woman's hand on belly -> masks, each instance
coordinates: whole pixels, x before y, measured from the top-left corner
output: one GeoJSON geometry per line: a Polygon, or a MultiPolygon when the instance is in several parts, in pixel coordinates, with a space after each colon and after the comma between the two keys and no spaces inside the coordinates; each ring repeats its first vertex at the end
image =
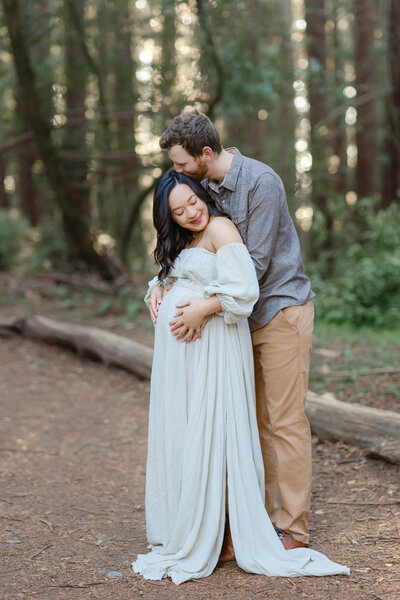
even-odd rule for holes
{"type": "Polygon", "coordinates": [[[171,289],[172,285],[171,283],[166,287],[161,287],[157,284],[150,293],[149,304],[148,309],[149,307],[150,316],[154,326],[156,325],[156,323],[160,307],[165,294],[171,289]]]}
{"type": "Polygon", "coordinates": [[[206,308],[206,300],[202,298],[191,298],[180,302],[176,305],[178,310],[170,322],[170,329],[172,333],[177,339],[187,343],[199,339],[206,323],[207,323],[210,317],[207,313],[206,308]]]}
{"type": "Polygon", "coordinates": [[[221,310],[221,304],[217,296],[212,296],[206,299],[198,298],[193,298],[180,302],[176,305],[178,310],[170,324],[171,331],[177,339],[187,342],[194,341],[200,337],[203,330],[211,315],[221,310]]]}

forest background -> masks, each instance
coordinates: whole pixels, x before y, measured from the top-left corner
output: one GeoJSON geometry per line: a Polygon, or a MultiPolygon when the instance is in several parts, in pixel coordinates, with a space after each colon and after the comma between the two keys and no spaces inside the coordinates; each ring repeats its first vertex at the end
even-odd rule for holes
{"type": "Polygon", "coordinates": [[[396,0],[255,0],[247,3],[222,0],[46,0],[26,2],[2,0],[0,23],[0,269],[38,275],[54,271],[96,273],[113,282],[130,273],[143,281],[155,269],[151,255],[154,243],[151,215],[151,195],[156,178],[170,165],[158,146],[158,138],[176,114],[193,107],[205,112],[216,122],[225,146],[237,146],[245,154],[270,164],[284,180],[290,210],[302,243],[303,258],[314,288],[318,320],[392,328],[400,324],[400,246],[398,242],[400,170],[400,3],[396,0]]]}
{"type": "Polygon", "coordinates": [[[130,561],[146,548],[144,497],[149,381],[110,367],[110,350],[119,355],[129,342],[140,342],[139,358],[151,354],[154,330],[143,300],[147,281],[157,270],[153,260],[152,193],[156,179],[171,166],[157,141],[174,116],[187,109],[203,110],[216,122],[225,147],[237,146],[242,153],[268,163],[284,180],[290,212],[300,237],[303,259],[315,293],[316,318],[310,375],[308,400],[320,401],[333,443],[313,427],[313,489],[310,522],[312,546],[351,568],[350,578],[307,578],[278,581],[244,573],[233,564],[217,569],[207,581],[191,582],[178,594],[181,599],[250,600],[255,598],[392,600],[399,591],[399,465],[376,460],[375,435],[377,430],[389,448],[399,448],[398,434],[387,444],[400,415],[400,0],[0,0],[0,480],[2,588],[8,598],[49,600],[142,598],[153,600],[177,598],[175,586],[165,581],[145,583],[131,571],[130,561]],[[94,353],[86,348],[87,332],[82,326],[96,326],[98,338],[105,340],[94,353]],[[72,345],[79,355],[42,341],[59,342],[63,330],[62,344],[77,331],[72,345]],[[341,402],[340,416],[331,417],[328,392],[341,402]],[[349,447],[336,432],[343,424],[352,430],[349,447]],[[359,446],[359,431],[368,432],[367,448],[359,446]],[[371,428],[365,428],[364,410],[372,410],[371,428]],[[345,416],[354,411],[357,416],[353,429],[345,416]],[[107,366],[88,360],[97,356],[107,366]],[[110,333],[122,335],[110,343],[110,333]],[[377,427],[383,418],[387,430],[377,427]]]}

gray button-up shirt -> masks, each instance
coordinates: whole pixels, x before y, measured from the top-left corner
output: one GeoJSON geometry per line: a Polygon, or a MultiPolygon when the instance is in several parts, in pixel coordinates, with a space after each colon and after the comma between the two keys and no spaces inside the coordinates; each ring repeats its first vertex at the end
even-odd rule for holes
{"type": "Polygon", "coordinates": [[[237,149],[226,149],[235,153],[231,165],[222,183],[218,188],[206,179],[203,184],[222,210],[230,215],[238,229],[255,265],[260,288],[260,297],[249,319],[250,330],[254,331],[264,326],[283,308],[293,305],[302,305],[314,296],[308,278],[305,274],[301,257],[299,239],[288,209],[285,191],[280,177],[267,165],[242,155],[237,149]]]}

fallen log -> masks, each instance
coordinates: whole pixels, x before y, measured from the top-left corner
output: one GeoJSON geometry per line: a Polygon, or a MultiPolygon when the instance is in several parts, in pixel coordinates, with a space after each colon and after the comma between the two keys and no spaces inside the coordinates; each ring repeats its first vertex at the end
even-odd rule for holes
{"type": "Polygon", "coordinates": [[[350,377],[357,376],[355,377],[363,376],[378,375],[395,374],[400,373],[400,367],[393,368],[392,366],[388,368],[376,368],[372,369],[360,370],[355,372],[347,371],[332,371],[328,369],[319,369],[319,372],[326,376],[335,377],[350,377]]]}
{"type": "Polygon", "coordinates": [[[307,396],[306,410],[311,426],[312,432],[322,440],[341,441],[367,449],[369,457],[377,457],[392,463],[400,464],[400,414],[391,411],[367,407],[357,404],[343,402],[338,400],[331,394],[318,394],[308,391],[307,396]]]}
{"type": "MultiPolygon", "coordinates": [[[[331,394],[318,394],[308,391],[306,409],[311,426],[312,432],[322,440],[341,441],[367,449],[369,456],[377,457],[392,463],[400,464],[400,414],[390,411],[366,407],[359,404],[347,403],[338,400],[331,394]]],[[[143,378],[150,378],[153,350],[145,345],[97,328],[56,321],[42,316],[33,316],[25,318],[0,321],[0,330],[5,334],[10,331],[52,343],[74,348],[79,354],[97,358],[107,365],[113,365],[124,368],[143,378]]]]}
{"type": "Polygon", "coordinates": [[[69,347],[75,349],[79,355],[83,356],[95,357],[105,364],[124,368],[143,378],[150,378],[153,352],[151,348],[122,336],[90,326],[83,326],[70,323],[57,321],[41,316],[33,316],[19,319],[0,322],[0,330],[7,330],[51,343],[69,347]]]}
{"type": "Polygon", "coordinates": [[[54,282],[82,288],[89,288],[92,292],[105,293],[110,292],[110,291],[132,282],[132,279],[129,273],[123,274],[114,281],[112,283],[99,280],[98,278],[92,277],[85,277],[73,274],[57,273],[48,273],[41,276],[41,279],[53,281],[54,282]]]}

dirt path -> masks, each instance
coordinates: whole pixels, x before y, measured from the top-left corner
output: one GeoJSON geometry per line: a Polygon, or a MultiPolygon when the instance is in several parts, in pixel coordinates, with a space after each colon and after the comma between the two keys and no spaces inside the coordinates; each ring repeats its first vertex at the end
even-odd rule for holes
{"type": "Polygon", "coordinates": [[[149,385],[120,370],[109,369],[61,349],[17,338],[0,338],[0,384],[1,406],[0,435],[0,510],[1,536],[0,597],[5,600],[129,600],[133,599],[164,600],[226,599],[231,600],[293,600],[300,598],[319,600],[394,600],[400,597],[400,496],[398,467],[364,458],[361,451],[338,444],[314,443],[314,475],[311,523],[312,546],[352,568],[351,577],[280,579],[246,574],[234,564],[219,567],[209,578],[177,587],[169,581],[148,583],[131,572],[130,563],[137,553],[145,551],[144,496],[147,418],[149,385]],[[103,569],[118,571],[122,576],[111,579],[95,571],[103,569]]]}

